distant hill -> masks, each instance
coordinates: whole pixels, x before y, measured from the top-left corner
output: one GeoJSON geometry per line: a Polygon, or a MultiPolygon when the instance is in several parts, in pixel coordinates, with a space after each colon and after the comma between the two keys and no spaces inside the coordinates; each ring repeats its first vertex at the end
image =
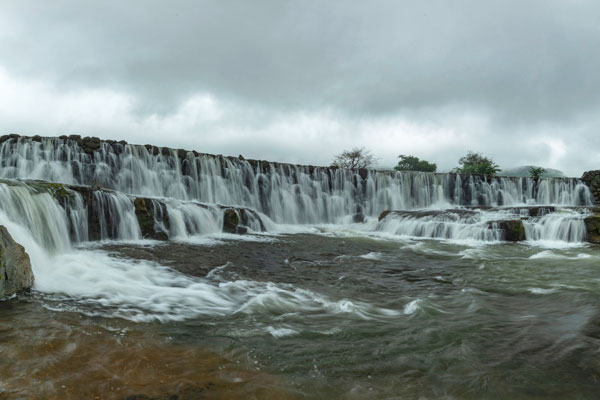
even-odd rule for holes
{"type": "MultiPolygon", "coordinates": [[[[504,169],[499,172],[498,171],[498,175],[505,176],[522,177],[526,177],[530,176],[529,172],[530,166],[522,166],[518,167],[509,169],[504,169]]],[[[541,177],[563,177],[565,176],[563,172],[559,170],[554,169],[546,168],[546,172],[541,177]]]]}

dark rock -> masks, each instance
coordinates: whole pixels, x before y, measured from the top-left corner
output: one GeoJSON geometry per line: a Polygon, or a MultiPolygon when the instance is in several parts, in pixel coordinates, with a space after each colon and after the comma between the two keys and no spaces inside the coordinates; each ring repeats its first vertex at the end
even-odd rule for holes
{"type": "Polygon", "coordinates": [[[503,239],[506,241],[516,242],[519,241],[523,241],[526,239],[524,226],[522,220],[502,220],[489,223],[491,227],[495,226],[503,231],[503,239]]]}
{"type": "Polygon", "coordinates": [[[162,147],[161,150],[161,154],[164,156],[168,156],[170,153],[170,149],[166,147],[162,147]]]}
{"type": "Polygon", "coordinates": [[[238,157],[238,159],[243,161],[246,159],[240,154],[238,157]]]}
{"type": "Polygon", "coordinates": [[[67,137],[71,140],[75,140],[77,141],[82,139],[80,135],[70,135],[67,137]]]}
{"type": "Polygon", "coordinates": [[[155,214],[159,214],[163,216],[163,210],[155,210],[155,207],[163,207],[160,203],[155,204],[153,200],[145,198],[136,198],[134,201],[135,212],[142,235],[143,238],[149,238],[157,240],[168,240],[168,236],[166,232],[157,229],[157,226],[155,218],[155,214]]]}
{"type": "Polygon", "coordinates": [[[425,210],[405,211],[401,211],[387,210],[381,213],[379,217],[379,221],[391,215],[406,217],[416,218],[433,217],[444,215],[450,215],[462,217],[467,217],[475,215],[478,212],[473,210],[467,209],[448,209],[444,210],[425,210]]]}
{"type": "Polygon", "coordinates": [[[362,213],[357,213],[353,215],[353,222],[356,223],[364,223],[366,219],[364,214],[362,213]]]}
{"type": "Polygon", "coordinates": [[[34,282],[34,278],[29,257],[24,248],[19,244],[15,242],[10,234],[4,226],[0,226],[0,298],[10,296],[17,293],[30,290],[34,282]]]}
{"type": "Polygon", "coordinates": [[[585,218],[584,222],[586,229],[587,237],[587,241],[594,244],[600,244],[600,214],[596,214],[585,218]]]}
{"type": "Polygon", "coordinates": [[[390,210],[385,210],[379,215],[378,220],[381,221],[387,217],[388,215],[392,213],[392,211],[390,210]]]}
{"type": "Polygon", "coordinates": [[[581,179],[588,187],[592,193],[593,199],[596,204],[600,204],[600,170],[594,170],[590,171],[586,171],[583,175],[581,179]]]}
{"type": "Polygon", "coordinates": [[[32,137],[31,140],[35,142],[40,142],[42,141],[42,137],[38,135],[36,135],[32,137]]]}
{"type": "Polygon", "coordinates": [[[223,224],[223,232],[228,233],[237,233],[237,229],[239,224],[239,218],[238,214],[234,208],[228,208],[230,209],[225,209],[224,213],[223,224]]]}

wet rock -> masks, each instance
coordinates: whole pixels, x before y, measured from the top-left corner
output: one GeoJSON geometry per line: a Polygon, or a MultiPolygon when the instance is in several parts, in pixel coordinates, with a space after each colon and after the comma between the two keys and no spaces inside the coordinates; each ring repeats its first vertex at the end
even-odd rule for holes
{"type": "Polygon", "coordinates": [[[364,214],[359,212],[353,215],[353,222],[356,223],[364,223],[366,219],[364,214]]]}
{"type": "Polygon", "coordinates": [[[589,188],[593,196],[594,200],[596,204],[600,204],[600,170],[591,170],[593,171],[588,171],[584,173],[581,179],[589,188]]]}
{"type": "Polygon", "coordinates": [[[506,241],[516,242],[519,241],[523,241],[526,239],[525,234],[525,229],[522,220],[502,220],[489,223],[493,226],[495,226],[503,231],[503,239],[506,241]]]}
{"type": "Polygon", "coordinates": [[[101,141],[99,138],[95,137],[85,137],[80,145],[87,154],[91,154],[95,151],[99,149],[101,146],[101,141]]]}
{"type": "Polygon", "coordinates": [[[588,242],[595,244],[600,244],[600,214],[595,214],[584,219],[584,223],[586,228],[587,238],[588,242]]]}
{"type": "Polygon", "coordinates": [[[367,220],[366,219],[362,205],[357,205],[356,208],[355,213],[353,216],[353,222],[356,223],[363,223],[367,220]]]}
{"type": "Polygon", "coordinates": [[[381,221],[387,217],[393,215],[403,217],[421,218],[428,217],[434,217],[444,215],[451,215],[449,214],[457,215],[460,217],[466,217],[474,215],[478,212],[477,211],[466,209],[448,209],[446,210],[427,210],[405,211],[401,211],[387,210],[382,212],[379,216],[379,221],[381,221]]]}
{"type": "Polygon", "coordinates": [[[238,229],[239,222],[239,217],[237,212],[234,209],[230,208],[224,211],[223,226],[223,232],[228,233],[237,233],[238,229]]]}
{"type": "Polygon", "coordinates": [[[29,257],[22,246],[14,241],[12,237],[4,226],[0,226],[0,298],[8,296],[31,289],[34,279],[29,257]]]}
{"type": "Polygon", "coordinates": [[[166,217],[166,210],[163,209],[163,204],[157,201],[145,198],[136,198],[134,201],[135,213],[143,238],[149,238],[157,240],[168,240],[168,234],[158,227],[162,223],[164,228],[166,229],[168,225],[168,221],[166,217]]]}

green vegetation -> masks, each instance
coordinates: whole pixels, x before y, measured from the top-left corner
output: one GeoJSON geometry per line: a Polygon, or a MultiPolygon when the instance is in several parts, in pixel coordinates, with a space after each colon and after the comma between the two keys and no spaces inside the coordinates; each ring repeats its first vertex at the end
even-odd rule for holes
{"type": "Polygon", "coordinates": [[[340,155],[336,155],[332,163],[332,167],[335,167],[349,169],[353,169],[370,168],[376,163],[377,159],[373,156],[369,150],[367,150],[363,147],[356,147],[351,150],[344,150],[340,155]]]}
{"type": "Polygon", "coordinates": [[[466,155],[460,158],[459,161],[460,167],[455,168],[455,171],[459,173],[488,175],[495,176],[500,169],[498,165],[490,158],[485,157],[481,154],[470,151],[466,155]]]}
{"type": "Polygon", "coordinates": [[[540,167],[533,167],[533,166],[529,168],[529,173],[531,178],[537,179],[541,178],[546,171],[544,168],[540,167]]]}
{"type": "Polygon", "coordinates": [[[417,157],[408,155],[399,155],[400,160],[395,168],[396,170],[401,171],[411,171],[434,172],[437,170],[437,166],[435,163],[431,163],[425,160],[421,160],[417,157]]]}

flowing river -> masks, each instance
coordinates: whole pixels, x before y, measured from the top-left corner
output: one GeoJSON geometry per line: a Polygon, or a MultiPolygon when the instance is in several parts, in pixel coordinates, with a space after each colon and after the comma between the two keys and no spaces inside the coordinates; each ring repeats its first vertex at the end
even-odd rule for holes
{"type": "Polygon", "coordinates": [[[346,171],[280,171],[272,163],[270,173],[241,161],[187,155],[212,180],[157,163],[164,154],[128,145],[114,155],[105,143],[92,159],[68,139],[39,141],[10,139],[0,146],[0,222],[29,253],[35,278],[33,291],[0,302],[0,399],[532,399],[598,399],[600,388],[600,247],[586,243],[582,220],[592,202],[588,190],[576,180],[533,180],[510,178],[488,181],[451,175],[370,173],[361,179],[346,171]],[[119,191],[94,192],[94,213],[77,192],[70,193],[68,205],[24,179],[40,179],[71,184],[95,185],[94,179],[104,176],[103,186],[119,191]],[[155,228],[164,229],[170,241],[145,239],[136,219],[133,194],[153,195],[169,217],[155,215],[155,228]],[[247,235],[221,233],[223,218],[218,204],[246,207],[254,212],[247,235]],[[506,243],[495,221],[523,219],[525,241],[506,243]],[[98,240],[91,240],[91,215],[99,216],[98,240]],[[405,211],[378,221],[377,215],[386,209],[405,211]],[[145,190],[128,184],[147,179],[145,190]],[[531,206],[548,206],[533,216],[531,206]],[[194,199],[212,206],[194,207],[194,199]],[[354,222],[358,212],[365,222],[354,222]]]}

